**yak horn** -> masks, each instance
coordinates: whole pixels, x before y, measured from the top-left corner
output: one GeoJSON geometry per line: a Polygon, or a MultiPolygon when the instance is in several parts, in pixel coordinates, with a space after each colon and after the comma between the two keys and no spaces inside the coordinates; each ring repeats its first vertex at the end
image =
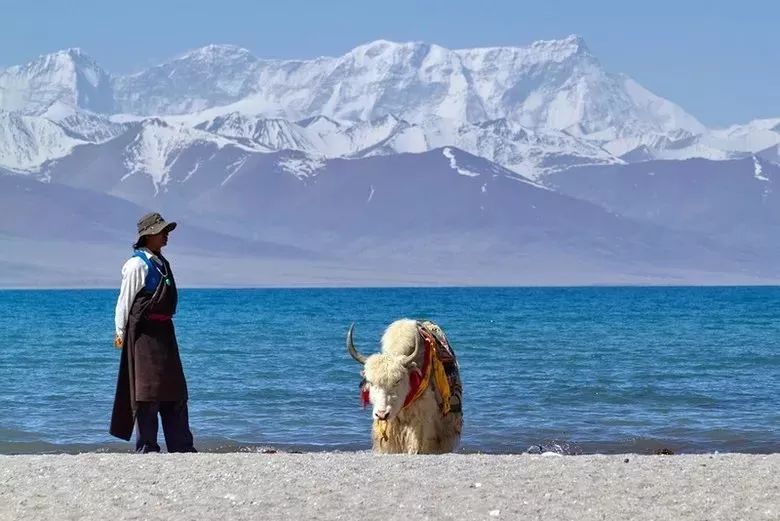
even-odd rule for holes
{"type": "Polygon", "coordinates": [[[348,331],[346,342],[346,346],[348,351],[352,358],[362,365],[365,364],[367,357],[359,353],[356,349],[353,342],[352,335],[353,335],[354,323],[350,327],[348,331]]]}
{"type": "Polygon", "coordinates": [[[415,344],[413,352],[409,355],[403,359],[402,365],[407,366],[414,362],[417,356],[421,349],[421,336],[418,331],[415,336],[415,344]]]}

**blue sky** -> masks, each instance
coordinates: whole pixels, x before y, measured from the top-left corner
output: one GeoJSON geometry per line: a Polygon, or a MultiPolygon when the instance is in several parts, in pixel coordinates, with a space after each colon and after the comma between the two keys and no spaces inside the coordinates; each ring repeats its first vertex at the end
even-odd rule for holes
{"type": "Polygon", "coordinates": [[[314,0],[243,1],[239,0],[181,1],[177,0],[89,1],[36,1],[0,0],[0,66],[14,65],[64,47],[81,47],[111,73],[131,72],[208,43],[229,43],[246,47],[258,56],[273,58],[308,58],[323,55],[339,55],[357,45],[380,38],[398,41],[426,41],[452,48],[527,44],[535,40],[561,38],[573,33],[583,36],[591,50],[610,71],[626,73],[657,94],[675,101],[707,125],[725,125],[762,117],[780,117],[780,62],[777,26],[780,21],[780,2],[747,0],[733,1],[656,0],[652,2],[577,0],[567,1],[545,0],[528,1],[394,0],[390,1],[314,0]]]}

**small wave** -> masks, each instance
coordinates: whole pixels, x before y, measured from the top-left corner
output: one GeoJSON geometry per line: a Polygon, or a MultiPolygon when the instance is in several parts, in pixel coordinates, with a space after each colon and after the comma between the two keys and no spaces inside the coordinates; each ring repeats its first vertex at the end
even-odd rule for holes
{"type": "MultiPolygon", "coordinates": [[[[768,454],[780,452],[780,444],[775,441],[765,440],[747,441],[743,439],[704,444],[682,439],[664,439],[635,438],[615,441],[584,441],[544,440],[508,445],[483,445],[465,442],[456,452],[464,454],[534,454],[553,453],[562,455],[617,454],[677,454],[728,453],[768,454]]],[[[202,453],[253,453],[264,454],[283,453],[362,452],[371,450],[370,443],[314,444],[288,443],[266,443],[244,442],[228,439],[213,439],[196,440],[196,448],[202,453]]],[[[18,442],[0,441],[0,454],[10,455],[25,454],[134,453],[134,442],[78,443],[52,443],[40,441],[30,441],[18,442]]]]}

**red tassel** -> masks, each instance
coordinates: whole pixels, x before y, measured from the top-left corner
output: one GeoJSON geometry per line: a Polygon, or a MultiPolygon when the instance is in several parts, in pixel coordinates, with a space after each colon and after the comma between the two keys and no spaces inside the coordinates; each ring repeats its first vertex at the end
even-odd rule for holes
{"type": "Polygon", "coordinates": [[[369,387],[370,386],[366,385],[361,388],[360,397],[363,408],[367,407],[370,402],[369,395],[369,387]]]}

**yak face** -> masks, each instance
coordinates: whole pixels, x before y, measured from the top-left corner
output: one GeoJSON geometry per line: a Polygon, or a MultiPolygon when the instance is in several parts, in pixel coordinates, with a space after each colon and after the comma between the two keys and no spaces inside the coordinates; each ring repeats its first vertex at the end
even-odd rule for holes
{"type": "Polygon", "coordinates": [[[412,363],[408,365],[404,364],[406,357],[384,354],[375,354],[368,357],[364,365],[363,374],[368,390],[368,398],[373,407],[373,419],[387,421],[395,418],[401,410],[411,387],[410,378],[410,371],[417,371],[416,365],[412,363]]]}
{"type": "Polygon", "coordinates": [[[368,387],[369,400],[373,407],[373,417],[378,420],[390,420],[396,417],[404,405],[405,399],[411,388],[410,375],[411,371],[418,371],[415,361],[421,350],[422,342],[415,326],[411,335],[410,342],[413,347],[411,354],[398,354],[392,350],[388,350],[383,338],[383,352],[366,357],[355,350],[352,338],[354,323],[349,329],[346,343],[349,354],[359,363],[363,365],[363,376],[368,387]]]}

